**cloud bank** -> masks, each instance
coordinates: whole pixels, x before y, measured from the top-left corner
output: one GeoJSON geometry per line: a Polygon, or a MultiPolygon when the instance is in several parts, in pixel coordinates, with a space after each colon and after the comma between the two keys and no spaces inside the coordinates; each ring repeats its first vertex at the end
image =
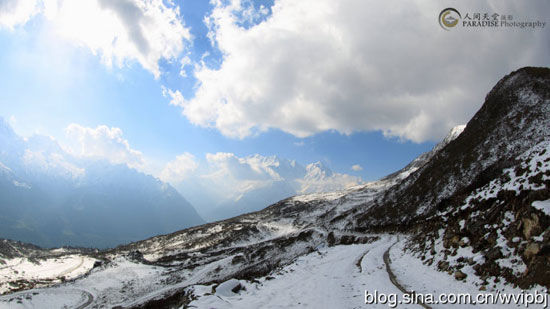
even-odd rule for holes
{"type": "Polygon", "coordinates": [[[114,127],[110,128],[104,125],[93,128],[85,127],[78,124],[70,124],[65,130],[67,141],[63,146],[67,152],[77,157],[96,159],[103,159],[115,164],[125,164],[130,167],[137,168],[143,167],[144,163],[143,154],[139,151],[131,148],[128,141],[123,138],[123,133],[121,129],[114,127]]]}
{"type": "Polygon", "coordinates": [[[176,157],[176,159],[167,163],[163,169],[160,173],[159,178],[166,182],[171,182],[176,183],[186,178],[198,168],[198,164],[195,160],[195,158],[192,154],[188,153],[184,153],[176,157]]]}
{"type": "Polygon", "coordinates": [[[304,166],[292,160],[284,159],[273,156],[264,156],[257,154],[244,157],[240,157],[232,153],[218,153],[206,154],[205,162],[199,163],[191,154],[183,154],[167,164],[159,178],[170,183],[180,191],[196,208],[203,217],[209,219],[220,219],[252,211],[258,210],[287,197],[299,194],[340,190],[363,183],[362,178],[350,175],[332,172],[328,167],[319,162],[309,164],[304,166]]]}
{"type": "MultiPolygon", "coordinates": [[[[446,6],[437,1],[387,1],[277,0],[271,9],[271,15],[266,16],[265,8],[255,10],[249,1],[214,1],[214,10],[205,20],[209,27],[212,44],[222,52],[223,60],[219,68],[212,68],[204,64],[197,64],[194,74],[197,80],[197,89],[193,97],[185,99],[176,91],[171,92],[172,104],[181,106],[185,116],[194,124],[216,128],[226,136],[242,138],[273,128],[301,137],[328,130],[336,130],[345,134],[361,131],[380,130],[386,135],[419,142],[439,139],[454,125],[467,121],[482,103],[484,96],[497,79],[523,65],[546,65],[549,60],[548,29],[537,31],[497,31],[489,29],[444,31],[437,23],[437,15],[446,6]]],[[[513,14],[516,18],[543,19],[550,6],[547,1],[533,1],[524,7],[509,1],[465,1],[460,3],[460,10],[513,14]]]]}
{"type": "MultiPolygon", "coordinates": [[[[259,6],[248,0],[211,0],[212,9],[203,20],[209,30],[207,38],[222,57],[214,61],[204,61],[205,55],[193,54],[193,38],[180,13],[179,7],[171,1],[153,0],[84,0],[80,1],[48,0],[21,1],[1,0],[0,5],[0,26],[11,29],[24,24],[36,15],[43,15],[48,26],[60,36],[99,55],[105,64],[121,66],[135,61],[158,78],[162,74],[159,62],[164,61],[179,70],[181,65],[191,68],[182,78],[183,83],[194,79],[196,83],[190,94],[171,82],[172,89],[162,88],[162,92],[173,105],[179,106],[187,119],[198,126],[215,128],[227,137],[244,138],[273,128],[304,138],[331,129],[348,135],[360,131],[380,131],[387,136],[418,142],[439,140],[451,128],[468,120],[479,107],[490,88],[502,76],[522,66],[547,66],[550,60],[549,27],[542,29],[477,29],[457,28],[447,31],[440,28],[437,19],[439,12],[450,5],[435,1],[387,1],[275,0],[272,7],[259,6]]],[[[507,14],[518,20],[547,20],[545,13],[550,10],[550,1],[534,0],[527,5],[507,0],[466,0],[452,5],[462,12],[473,12],[507,14]]]]}
{"type": "Polygon", "coordinates": [[[14,0],[0,0],[0,28],[5,27],[12,30],[17,26],[25,23],[35,15],[39,12],[39,1],[30,0],[26,1],[14,0]]]}

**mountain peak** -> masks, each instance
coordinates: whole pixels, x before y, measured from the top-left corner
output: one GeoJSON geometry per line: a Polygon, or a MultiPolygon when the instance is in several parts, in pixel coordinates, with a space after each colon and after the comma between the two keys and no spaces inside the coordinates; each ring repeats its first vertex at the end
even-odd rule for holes
{"type": "Polygon", "coordinates": [[[306,166],[306,174],[305,178],[308,179],[323,179],[327,177],[331,177],[333,174],[332,170],[325,165],[325,164],[320,161],[316,161],[318,162],[311,163],[306,166]]]}
{"type": "Polygon", "coordinates": [[[444,139],[435,146],[431,153],[435,154],[436,152],[440,150],[452,141],[456,139],[464,130],[466,126],[465,124],[461,124],[463,125],[458,125],[452,128],[448,133],[444,139]]]}
{"type": "Polygon", "coordinates": [[[394,220],[393,224],[403,224],[431,214],[446,200],[475,181],[486,181],[482,179],[477,180],[471,175],[481,175],[490,169],[502,170],[512,165],[516,157],[542,141],[550,139],[550,76],[550,69],[542,68],[522,68],[502,78],[488,94],[483,105],[458,136],[459,128],[450,132],[448,138],[455,138],[447,143],[443,141],[440,147],[436,147],[427,163],[420,167],[380,202],[381,208],[374,207],[360,218],[362,226],[372,225],[377,220],[379,225],[385,225],[394,220]],[[396,210],[402,215],[395,217],[396,210]]]}

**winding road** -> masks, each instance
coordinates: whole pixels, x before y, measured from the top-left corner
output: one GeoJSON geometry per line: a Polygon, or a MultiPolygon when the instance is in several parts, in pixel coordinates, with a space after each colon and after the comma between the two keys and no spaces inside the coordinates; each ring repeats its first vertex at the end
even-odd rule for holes
{"type": "Polygon", "coordinates": [[[87,307],[93,302],[94,298],[92,294],[87,291],[83,290],[80,290],[87,299],[85,302],[77,307],[75,308],[78,309],[83,309],[87,307]]]}

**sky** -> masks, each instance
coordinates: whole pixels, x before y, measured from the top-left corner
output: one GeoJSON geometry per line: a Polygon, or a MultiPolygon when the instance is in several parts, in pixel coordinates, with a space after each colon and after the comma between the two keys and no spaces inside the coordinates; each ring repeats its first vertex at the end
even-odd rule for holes
{"type": "Polygon", "coordinates": [[[480,107],[487,92],[503,76],[523,66],[548,66],[550,62],[550,26],[542,28],[516,27],[443,29],[438,22],[439,12],[448,7],[455,7],[464,17],[477,12],[510,16],[512,21],[549,21],[550,4],[547,0],[515,1],[434,1],[280,0],[268,1],[226,0],[222,1],[100,0],[63,1],[59,0],[0,0],[0,115],[22,136],[41,134],[51,136],[75,156],[105,158],[112,162],[125,164],[169,182],[178,188],[186,181],[218,175],[220,182],[232,177],[243,181],[224,189],[238,191],[253,179],[265,177],[278,179],[267,158],[273,157],[296,162],[303,166],[319,161],[336,173],[344,186],[375,180],[401,168],[421,153],[429,150],[453,127],[467,122],[480,107]],[[252,170],[251,175],[235,174],[243,166],[252,170]]]}

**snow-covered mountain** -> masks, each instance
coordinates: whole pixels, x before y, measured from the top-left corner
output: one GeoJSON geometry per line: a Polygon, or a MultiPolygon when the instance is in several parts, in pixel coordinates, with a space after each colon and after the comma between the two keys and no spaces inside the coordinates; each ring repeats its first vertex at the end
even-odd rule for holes
{"type": "MultiPolygon", "coordinates": [[[[550,286],[550,68],[523,68],[503,78],[487,96],[482,107],[465,127],[459,127],[431,151],[422,155],[403,169],[380,180],[345,190],[296,196],[278,202],[260,211],[136,242],[107,251],[77,254],[101,262],[90,268],[87,276],[52,287],[18,292],[0,298],[0,304],[31,306],[48,301],[51,306],[147,308],[248,308],[327,307],[359,308],[365,305],[367,291],[395,295],[400,302],[411,290],[436,297],[442,293],[496,293],[535,294],[550,286]]],[[[1,251],[4,278],[3,291],[50,285],[33,277],[16,276],[13,272],[31,267],[17,262],[10,248],[10,256],[1,251]]],[[[411,306],[446,307],[423,298],[411,306]]],[[[518,304],[495,301],[488,308],[514,307],[518,304]]],[[[50,267],[49,253],[40,250],[41,258],[38,262],[50,267]]],[[[74,263],[75,252],[67,253],[69,264],[74,263]]],[[[13,248],[23,245],[10,243],[13,248]]],[[[16,256],[33,257],[22,253],[16,256]]]]}
{"type": "Polygon", "coordinates": [[[228,153],[219,153],[208,156],[211,170],[200,177],[192,177],[180,182],[172,182],[175,186],[197,209],[202,217],[209,221],[219,220],[262,209],[267,205],[271,204],[294,195],[316,192],[328,192],[336,190],[340,190],[363,183],[360,177],[332,172],[329,167],[319,161],[304,166],[295,161],[273,156],[263,156],[258,154],[240,158],[228,153]]]}
{"type": "Polygon", "coordinates": [[[190,204],[174,189],[169,185],[121,164],[117,165],[104,161],[76,158],[64,151],[55,140],[46,136],[35,135],[27,139],[20,138],[4,120],[0,119],[0,206],[2,210],[0,217],[0,235],[5,238],[15,239],[36,244],[41,246],[52,247],[70,244],[74,246],[112,247],[120,244],[174,231],[191,226],[204,223],[190,204]]]}

